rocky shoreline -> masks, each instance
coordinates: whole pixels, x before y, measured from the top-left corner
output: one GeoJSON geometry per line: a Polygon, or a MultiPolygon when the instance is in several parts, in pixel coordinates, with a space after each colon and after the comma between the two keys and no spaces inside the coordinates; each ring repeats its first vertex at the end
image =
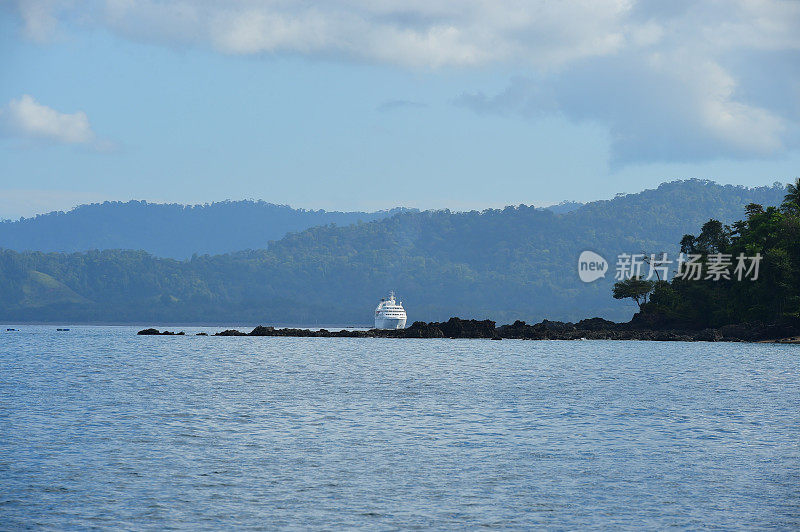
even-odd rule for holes
{"type": "MultiPolygon", "coordinates": [[[[519,321],[509,325],[496,326],[496,322],[489,320],[466,320],[454,317],[446,322],[415,322],[408,328],[396,330],[346,330],[332,331],[325,329],[317,330],[258,326],[249,332],[230,329],[213,334],[213,336],[269,336],[302,337],[393,338],[469,338],[494,340],[511,339],[540,340],[622,340],[679,341],[766,342],[800,344],[800,327],[796,324],[774,324],[754,323],[730,325],[714,329],[695,330],[691,329],[642,327],[635,319],[627,323],[616,323],[600,318],[582,320],[576,323],[545,320],[532,325],[519,321]]],[[[151,328],[138,331],[138,335],[184,335],[184,332],[161,331],[151,328]]],[[[204,337],[208,333],[198,333],[204,337]]]]}

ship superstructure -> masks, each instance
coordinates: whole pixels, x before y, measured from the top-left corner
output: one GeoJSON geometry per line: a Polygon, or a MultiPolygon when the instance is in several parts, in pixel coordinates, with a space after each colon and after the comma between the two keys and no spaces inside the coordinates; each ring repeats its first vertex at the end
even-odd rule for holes
{"type": "Polygon", "coordinates": [[[393,290],[388,298],[382,298],[375,311],[375,329],[400,329],[405,328],[407,317],[405,310],[401,302],[396,300],[393,290]]]}

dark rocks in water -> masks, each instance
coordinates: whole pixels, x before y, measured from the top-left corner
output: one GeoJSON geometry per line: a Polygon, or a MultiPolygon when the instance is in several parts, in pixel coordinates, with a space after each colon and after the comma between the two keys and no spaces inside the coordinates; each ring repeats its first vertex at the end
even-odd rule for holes
{"type": "MultiPolygon", "coordinates": [[[[368,338],[380,337],[387,338],[477,338],[500,339],[494,322],[490,320],[463,320],[459,318],[452,318],[446,322],[436,323],[416,322],[406,329],[386,330],[373,329],[369,330],[349,330],[331,331],[327,329],[312,330],[308,329],[286,328],[279,329],[269,326],[258,326],[248,333],[233,329],[228,329],[214,334],[214,336],[258,336],[281,337],[368,338]]],[[[160,333],[157,329],[145,329],[137,334],[146,335],[155,335],[176,334],[165,331],[160,333]]],[[[198,336],[206,336],[208,333],[198,333],[198,336]]]]}
{"type": "Polygon", "coordinates": [[[664,311],[659,309],[642,312],[637,312],[628,323],[618,324],[623,328],[633,329],[671,331],[679,330],[686,331],[696,331],[698,334],[704,328],[697,324],[689,322],[679,316],[671,315],[664,311]]]}
{"type": "Polygon", "coordinates": [[[719,331],[723,339],[736,338],[748,341],[760,341],[790,338],[794,336],[800,335],[800,324],[790,322],[779,324],[768,324],[760,323],[753,323],[722,326],[719,331]]]}
{"type": "Polygon", "coordinates": [[[517,320],[512,324],[508,325],[504,325],[498,328],[499,333],[502,337],[509,338],[523,338],[528,327],[525,321],[517,320]]]}
{"type": "Polygon", "coordinates": [[[177,333],[169,331],[165,331],[161,332],[156,329],[152,328],[141,330],[136,335],[185,335],[185,332],[182,331],[177,333]]]}
{"type": "Polygon", "coordinates": [[[580,338],[584,335],[579,333],[577,327],[572,322],[562,322],[546,320],[534,325],[528,325],[526,322],[517,320],[514,324],[502,326],[497,329],[498,335],[505,338],[518,339],[533,339],[537,340],[552,339],[576,339],[580,338]]]}
{"type": "Polygon", "coordinates": [[[214,336],[248,336],[248,334],[237,330],[228,329],[221,332],[215,333],[214,336]]]}
{"type": "MultiPolygon", "coordinates": [[[[757,323],[730,325],[715,329],[668,328],[659,326],[652,328],[641,327],[645,318],[627,323],[616,323],[600,318],[585,319],[576,323],[545,320],[539,323],[531,325],[519,320],[511,324],[497,327],[493,320],[466,320],[454,317],[445,322],[415,322],[407,329],[387,330],[342,330],[338,331],[289,328],[278,329],[266,326],[258,326],[248,333],[231,329],[218,332],[214,336],[318,337],[325,338],[478,338],[495,340],[506,339],[549,340],[635,340],[668,341],[776,341],[784,338],[787,344],[800,335],[800,323],[767,324],[757,323]]],[[[180,335],[185,333],[160,332],[155,329],[144,329],[137,334],[144,335],[180,335]]],[[[207,333],[197,333],[203,337],[207,333]]]]}
{"type": "Polygon", "coordinates": [[[704,329],[695,335],[695,339],[699,341],[704,341],[711,342],[720,341],[722,338],[722,336],[718,330],[714,329],[704,329]]]}
{"type": "Polygon", "coordinates": [[[445,322],[433,322],[429,323],[417,321],[406,329],[388,330],[373,329],[369,331],[369,336],[399,338],[484,338],[489,339],[498,337],[497,329],[493,320],[465,320],[454,317],[445,322]]]}
{"type": "Polygon", "coordinates": [[[466,320],[452,316],[447,322],[414,322],[409,328],[397,330],[370,330],[376,337],[421,338],[444,338],[503,339],[502,328],[496,327],[496,323],[491,320],[466,320]]]}
{"type": "Polygon", "coordinates": [[[208,333],[204,332],[200,332],[195,335],[197,336],[208,336],[208,333]]]}
{"type": "Polygon", "coordinates": [[[784,344],[800,344],[800,336],[794,336],[796,337],[791,337],[783,338],[775,340],[764,340],[761,342],[770,342],[784,344]]]}
{"type": "Polygon", "coordinates": [[[578,322],[575,326],[577,330],[586,330],[591,331],[613,329],[620,325],[616,323],[596,316],[595,318],[585,319],[578,322]]]}
{"type": "Polygon", "coordinates": [[[456,317],[452,317],[447,322],[439,324],[432,324],[438,326],[447,338],[493,338],[498,336],[496,329],[495,322],[490,320],[463,320],[456,317]]]}
{"type": "Polygon", "coordinates": [[[326,329],[313,330],[307,329],[287,328],[279,329],[269,326],[257,326],[249,333],[244,333],[237,331],[225,331],[215,334],[219,336],[259,336],[282,337],[323,337],[327,338],[332,337],[373,337],[372,331],[350,331],[346,330],[334,331],[330,331],[326,329]]]}
{"type": "MultiPolygon", "coordinates": [[[[425,322],[416,321],[408,328],[390,332],[397,337],[416,338],[444,338],[445,336],[444,332],[434,323],[429,324],[425,322]]],[[[383,331],[375,330],[377,335],[378,334],[382,335],[383,331]]]]}
{"type": "Polygon", "coordinates": [[[668,327],[669,320],[660,317],[635,317],[630,323],[616,323],[600,318],[585,319],[575,323],[544,320],[539,324],[529,325],[522,321],[517,321],[510,325],[505,325],[497,328],[498,335],[503,338],[510,338],[540,340],[565,340],[588,339],[668,341],[758,341],[767,339],[788,338],[800,334],[800,326],[793,324],[772,325],[758,324],[745,324],[724,326],[718,329],[707,329],[699,330],[688,327],[668,327]]]}

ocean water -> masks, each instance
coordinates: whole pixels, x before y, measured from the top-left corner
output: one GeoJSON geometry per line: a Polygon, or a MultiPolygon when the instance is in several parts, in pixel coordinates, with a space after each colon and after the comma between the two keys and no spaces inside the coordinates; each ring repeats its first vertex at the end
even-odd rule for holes
{"type": "Polygon", "coordinates": [[[8,332],[0,328],[0,529],[193,529],[462,529],[466,528],[639,529],[646,528],[798,529],[800,525],[800,346],[696,343],[514,341],[315,338],[139,337],[134,327],[71,327],[67,333],[50,326],[19,326],[19,332],[8,332]]]}

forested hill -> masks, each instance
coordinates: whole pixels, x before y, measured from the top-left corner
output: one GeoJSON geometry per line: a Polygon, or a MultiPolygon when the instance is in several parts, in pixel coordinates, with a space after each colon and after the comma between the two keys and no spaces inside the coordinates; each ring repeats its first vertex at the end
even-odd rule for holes
{"type": "Polygon", "coordinates": [[[611,299],[614,262],[619,253],[677,252],[682,235],[693,232],[711,217],[730,223],[743,217],[746,204],[780,205],[786,190],[781,186],[747,189],[695,180],[663,184],[659,188],[586,205],[564,214],[523,206],[479,212],[406,212],[376,221],[343,227],[317,227],[284,237],[266,249],[213,256],[200,256],[184,261],[156,258],[143,252],[113,251],[68,254],[19,253],[8,251],[0,253],[0,321],[204,322],[227,323],[368,324],[377,299],[394,288],[405,302],[411,320],[440,321],[455,315],[470,318],[490,318],[504,324],[520,319],[532,322],[543,318],[569,320],[598,316],[625,320],[634,313],[634,305],[611,299]],[[592,285],[579,282],[576,269],[577,258],[582,250],[596,251],[608,259],[612,272],[592,285]]]}
{"type": "Polygon", "coordinates": [[[20,220],[0,222],[0,247],[20,251],[30,250],[68,252],[98,249],[123,249],[144,250],[157,256],[184,259],[196,254],[218,254],[247,249],[265,248],[270,241],[279,239],[289,232],[301,231],[310,227],[329,224],[346,225],[377,220],[407,210],[401,208],[375,212],[334,212],[298,209],[259,201],[242,200],[218,202],[204,205],[158,204],[141,201],[111,202],[83,205],[67,212],[54,212],[20,220]]]}

